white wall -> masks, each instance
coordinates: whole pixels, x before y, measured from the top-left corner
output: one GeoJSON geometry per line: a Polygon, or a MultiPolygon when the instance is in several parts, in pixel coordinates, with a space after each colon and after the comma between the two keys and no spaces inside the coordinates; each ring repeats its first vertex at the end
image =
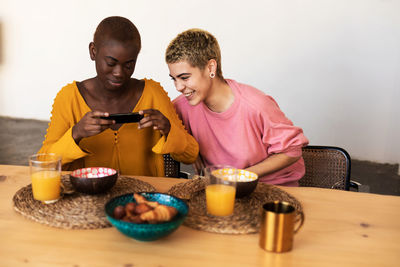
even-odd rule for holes
{"type": "Polygon", "coordinates": [[[222,51],[222,64],[225,77],[232,78],[255,86],[274,97],[288,117],[303,128],[311,144],[321,144],[341,146],[348,150],[353,158],[392,163],[400,163],[400,107],[400,0],[308,0],[220,1],[212,0],[194,1],[182,0],[134,1],[130,0],[62,1],[38,0],[34,1],[0,0],[1,41],[0,74],[0,115],[48,120],[53,99],[60,88],[73,80],[82,80],[95,75],[93,62],[89,59],[88,46],[96,26],[105,17],[112,15],[126,16],[135,23],[142,35],[143,47],[134,76],[139,78],[150,77],[160,82],[173,99],[178,95],[169,79],[167,66],[164,62],[164,51],[170,40],[181,31],[194,27],[203,28],[213,33],[219,40],[222,51]]]}

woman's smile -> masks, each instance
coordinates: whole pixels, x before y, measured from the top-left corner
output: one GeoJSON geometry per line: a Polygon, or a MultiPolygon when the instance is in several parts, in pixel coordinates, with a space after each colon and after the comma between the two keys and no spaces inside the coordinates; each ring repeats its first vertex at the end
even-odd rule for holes
{"type": "Polygon", "coordinates": [[[195,92],[195,91],[192,90],[188,91],[187,91],[182,94],[187,98],[188,98],[188,101],[190,97],[191,99],[191,95],[192,97],[195,92]]]}
{"type": "Polygon", "coordinates": [[[110,85],[113,87],[121,87],[123,85],[123,81],[121,81],[109,80],[110,85]]]}

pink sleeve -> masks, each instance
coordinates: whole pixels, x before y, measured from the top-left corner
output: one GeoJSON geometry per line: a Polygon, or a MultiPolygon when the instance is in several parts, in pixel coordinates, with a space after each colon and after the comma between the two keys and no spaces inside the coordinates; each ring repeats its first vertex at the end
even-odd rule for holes
{"type": "Polygon", "coordinates": [[[266,146],[268,155],[282,153],[292,157],[296,157],[301,156],[302,152],[301,148],[309,143],[307,139],[303,134],[303,130],[301,128],[294,126],[292,122],[286,117],[277,104],[271,97],[267,96],[267,99],[265,107],[262,111],[261,115],[263,119],[264,125],[264,131],[263,142],[266,146]]]}

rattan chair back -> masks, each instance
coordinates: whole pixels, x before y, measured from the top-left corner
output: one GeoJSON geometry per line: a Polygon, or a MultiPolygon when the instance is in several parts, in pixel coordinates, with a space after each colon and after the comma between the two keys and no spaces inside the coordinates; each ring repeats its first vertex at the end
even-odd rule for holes
{"type": "Polygon", "coordinates": [[[164,161],[165,177],[172,177],[179,178],[180,176],[180,162],[174,160],[170,155],[171,154],[163,154],[164,161]]]}
{"type": "Polygon", "coordinates": [[[303,148],[303,157],[305,164],[306,173],[299,181],[300,186],[310,187],[333,188],[331,189],[349,190],[350,184],[350,180],[351,160],[349,154],[343,149],[338,147],[324,146],[307,146],[303,148]]]}

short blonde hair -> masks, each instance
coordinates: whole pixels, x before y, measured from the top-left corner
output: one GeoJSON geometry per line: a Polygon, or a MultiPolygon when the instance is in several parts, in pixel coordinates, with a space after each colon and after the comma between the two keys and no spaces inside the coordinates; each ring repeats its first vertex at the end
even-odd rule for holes
{"type": "Polygon", "coordinates": [[[197,67],[202,70],[207,66],[209,60],[212,59],[216,60],[217,64],[217,69],[216,76],[223,79],[221,64],[221,54],[219,45],[215,37],[210,33],[204,30],[198,29],[189,29],[179,34],[171,41],[166,50],[165,60],[167,64],[174,63],[181,61],[186,61],[194,67],[197,67]]]}

